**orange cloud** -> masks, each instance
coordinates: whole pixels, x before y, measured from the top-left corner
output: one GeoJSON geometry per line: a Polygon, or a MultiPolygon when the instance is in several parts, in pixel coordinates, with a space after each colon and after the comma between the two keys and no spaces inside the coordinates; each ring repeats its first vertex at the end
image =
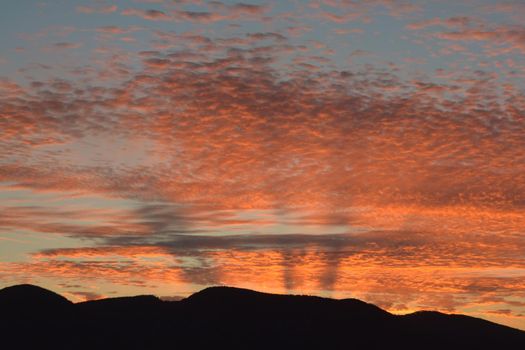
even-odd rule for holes
{"type": "Polygon", "coordinates": [[[478,247],[455,247],[457,241],[445,241],[419,244],[404,241],[401,234],[400,240],[389,247],[385,244],[388,240],[372,240],[362,245],[336,244],[324,247],[315,243],[276,249],[258,248],[239,249],[226,246],[222,248],[186,247],[172,252],[169,247],[143,246],[109,246],[90,248],[57,249],[35,254],[32,261],[25,263],[0,263],[0,278],[5,281],[22,276],[33,276],[33,281],[43,278],[51,278],[57,281],[77,281],[70,289],[77,293],[94,281],[101,286],[107,283],[122,288],[128,286],[144,291],[153,289],[159,284],[170,285],[174,288],[190,285],[196,290],[208,285],[224,284],[281,293],[317,294],[341,298],[355,297],[377,304],[394,312],[408,312],[420,309],[434,309],[450,312],[472,312],[490,319],[506,317],[505,321],[514,325],[522,323],[525,309],[523,287],[524,266],[522,258],[519,266],[510,267],[501,254],[509,250],[497,244],[482,244],[478,247]],[[490,264],[481,260],[479,256],[461,256],[471,252],[494,258],[499,262],[490,264]],[[496,308],[508,311],[495,313],[496,308]],[[497,249],[494,255],[489,249],[497,249]]]}
{"type": "Polygon", "coordinates": [[[451,27],[466,27],[474,21],[471,17],[462,16],[460,17],[451,17],[444,19],[438,18],[434,18],[411,23],[406,26],[408,29],[415,30],[419,30],[424,29],[428,27],[438,26],[451,27]]]}
{"type": "MultiPolygon", "coordinates": [[[[104,281],[111,285],[145,290],[164,283],[179,287],[224,283],[260,289],[360,297],[397,311],[430,308],[459,311],[474,307],[489,316],[488,310],[511,310],[514,318],[522,313],[523,289],[523,239],[525,191],[525,158],[524,123],[525,97],[518,85],[500,83],[501,76],[477,70],[454,75],[442,70],[439,79],[403,78],[390,71],[369,65],[359,69],[341,70],[327,58],[305,52],[310,48],[294,45],[280,33],[258,32],[237,37],[215,38],[193,33],[156,33],[154,47],[137,55],[135,64],[123,64],[117,55],[96,69],[79,70],[79,80],[34,80],[23,86],[8,80],[0,80],[0,180],[6,189],[32,191],[11,200],[0,209],[0,225],[5,233],[27,232],[84,239],[97,246],[35,252],[24,262],[0,262],[0,279],[8,281],[25,276],[54,280],[104,281]],[[36,201],[38,194],[94,197],[97,203],[66,210],[56,203],[36,201]],[[113,209],[97,211],[92,208],[105,200],[123,200],[113,209]],[[99,77],[112,77],[111,84],[99,77]]],[[[489,38],[493,36],[462,28],[450,38],[489,38]]],[[[172,13],[132,12],[128,14],[168,20],[172,13]]],[[[518,35],[502,31],[506,43],[519,43],[518,35]]],[[[118,29],[106,27],[105,31],[119,33],[118,29]]],[[[109,295],[109,288],[97,294],[109,295]]]]}
{"type": "Polygon", "coordinates": [[[461,31],[446,32],[436,33],[437,38],[456,41],[486,41],[495,44],[504,44],[511,50],[517,50],[525,53],[525,29],[519,26],[511,27],[500,26],[490,30],[482,29],[468,29],[461,31]]]}

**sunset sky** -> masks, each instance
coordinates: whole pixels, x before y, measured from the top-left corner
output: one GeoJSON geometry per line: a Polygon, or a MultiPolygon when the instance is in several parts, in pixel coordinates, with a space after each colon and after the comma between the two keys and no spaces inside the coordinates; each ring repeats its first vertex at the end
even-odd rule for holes
{"type": "Polygon", "coordinates": [[[168,298],[183,297],[211,285],[228,285],[270,292],[358,298],[399,314],[425,309],[466,314],[525,329],[525,16],[525,1],[310,0],[245,2],[174,0],[79,1],[65,0],[3,1],[0,21],[0,287],[29,282],[56,291],[74,301],[126,295],[151,294],[168,298]]]}

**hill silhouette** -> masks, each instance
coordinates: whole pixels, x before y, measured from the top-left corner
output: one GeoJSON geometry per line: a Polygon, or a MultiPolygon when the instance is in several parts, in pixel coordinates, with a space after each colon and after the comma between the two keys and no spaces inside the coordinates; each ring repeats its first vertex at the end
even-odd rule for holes
{"type": "Polygon", "coordinates": [[[31,312],[53,311],[66,308],[72,304],[69,300],[60,295],[46,289],[36,286],[28,284],[23,284],[4,288],[0,290],[0,309],[2,313],[11,312],[22,313],[31,312]]]}
{"type": "Polygon", "coordinates": [[[37,286],[21,285],[0,289],[2,343],[18,349],[32,348],[37,349],[166,349],[224,348],[233,349],[295,349],[299,348],[344,349],[517,349],[525,347],[525,332],[483,320],[462,315],[451,315],[427,311],[404,315],[394,315],[375,306],[356,299],[339,300],[310,296],[277,295],[230,287],[213,287],[205,289],[179,301],[165,301],[153,296],[111,298],[74,304],[57,294],[37,286]]]}

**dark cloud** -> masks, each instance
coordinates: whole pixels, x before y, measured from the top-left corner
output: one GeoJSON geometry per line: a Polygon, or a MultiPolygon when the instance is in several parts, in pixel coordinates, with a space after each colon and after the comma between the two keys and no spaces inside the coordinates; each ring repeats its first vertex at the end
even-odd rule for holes
{"type": "Polygon", "coordinates": [[[172,19],[169,15],[162,11],[153,9],[144,10],[140,9],[133,8],[129,8],[122,11],[121,14],[125,16],[135,16],[140,17],[147,20],[156,21],[167,21],[172,19]]]}

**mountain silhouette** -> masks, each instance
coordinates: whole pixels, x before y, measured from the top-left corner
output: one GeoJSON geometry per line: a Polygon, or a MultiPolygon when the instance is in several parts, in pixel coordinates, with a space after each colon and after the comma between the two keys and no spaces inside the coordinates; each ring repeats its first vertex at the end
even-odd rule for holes
{"type": "Polygon", "coordinates": [[[230,287],[210,287],[179,301],[164,301],[154,296],[144,296],[111,298],[74,304],[57,294],[37,286],[21,285],[0,290],[2,344],[9,344],[12,349],[182,349],[209,348],[246,349],[295,349],[302,348],[337,349],[525,349],[525,332],[477,318],[426,311],[405,315],[394,315],[375,306],[356,299],[337,300],[312,296],[277,295],[230,287]]]}
{"type": "Polygon", "coordinates": [[[21,313],[51,311],[55,311],[69,307],[72,303],[67,299],[60,295],[46,289],[36,286],[28,284],[23,284],[4,288],[0,290],[0,309],[2,313],[12,312],[21,313]]]}

